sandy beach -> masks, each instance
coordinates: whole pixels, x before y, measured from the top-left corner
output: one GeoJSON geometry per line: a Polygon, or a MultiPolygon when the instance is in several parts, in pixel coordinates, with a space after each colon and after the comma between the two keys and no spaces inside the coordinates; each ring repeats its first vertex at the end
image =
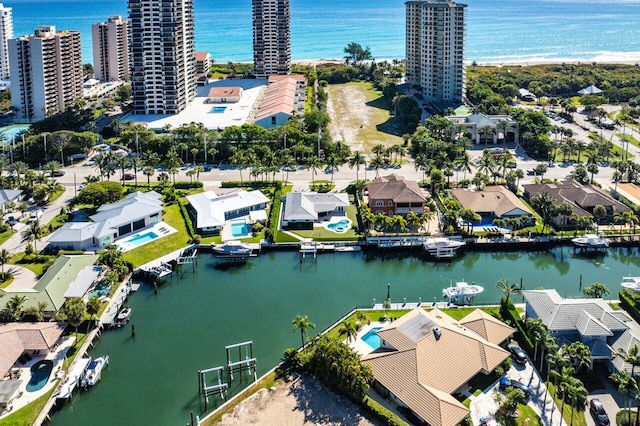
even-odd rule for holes
{"type": "Polygon", "coordinates": [[[347,399],[336,394],[325,387],[311,375],[293,376],[288,382],[280,382],[273,388],[261,390],[237,406],[232,413],[224,416],[219,424],[224,426],[241,425],[280,425],[285,426],[292,425],[325,425],[366,426],[379,424],[363,417],[360,413],[357,406],[347,399]]]}

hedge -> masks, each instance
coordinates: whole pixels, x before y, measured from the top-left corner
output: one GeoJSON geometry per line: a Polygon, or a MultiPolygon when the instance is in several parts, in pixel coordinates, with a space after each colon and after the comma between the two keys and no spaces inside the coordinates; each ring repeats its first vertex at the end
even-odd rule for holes
{"type": "Polygon", "coordinates": [[[184,181],[178,181],[173,185],[175,189],[192,189],[203,188],[203,182],[199,181],[188,182],[184,181]]]}
{"type": "Polygon", "coordinates": [[[523,349],[528,352],[530,356],[534,354],[535,348],[527,333],[520,315],[511,300],[505,300],[503,296],[501,300],[500,309],[500,315],[508,324],[517,328],[518,332],[515,337],[518,342],[523,349]]]}
{"type": "Polygon", "coordinates": [[[270,238],[272,242],[276,242],[276,236],[278,232],[278,227],[279,215],[282,202],[281,199],[282,193],[281,186],[275,188],[273,196],[273,200],[267,226],[266,236],[270,238]]]}
{"type": "Polygon", "coordinates": [[[621,290],[619,293],[620,307],[629,313],[633,317],[636,322],[640,322],[640,311],[638,307],[638,302],[634,296],[625,290],[621,290]]]}
{"type": "Polygon", "coordinates": [[[190,238],[193,239],[195,234],[192,221],[190,217],[184,204],[178,200],[177,203],[179,207],[180,212],[186,225],[187,231],[189,235],[190,238]]]}
{"type": "Polygon", "coordinates": [[[257,189],[268,187],[282,188],[282,182],[280,181],[224,181],[220,184],[222,188],[232,188],[237,187],[257,189]]]}
{"type": "Polygon", "coordinates": [[[404,426],[408,424],[402,420],[402,419],[390,410],[380,404],[376,401],[369,397],[366,397],[361,403],[361,405],[365,411],[373,415],[376,419],[380,420],[383,424],[391,426],[404,426]]]}

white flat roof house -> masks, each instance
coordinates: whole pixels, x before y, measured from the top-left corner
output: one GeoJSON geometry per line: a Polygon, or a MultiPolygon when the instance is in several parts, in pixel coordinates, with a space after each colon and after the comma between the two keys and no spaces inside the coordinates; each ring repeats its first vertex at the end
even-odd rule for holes
{"type": "Polygon", "coordinates": [[[162,220],[162,206],[161,195],[154,191],[145,193],[139,192],[132,193],[123,199],[115,203],[103,205],[98,209],[96,214],[90,217],[91,222],[69,222],[56,231],[49,239],[49,245],[62,248],[70,248],[74,250],[82,250],[100,248],[111,244],[118,238],[159,222],[162,220]]]}
{"type": "Polygon", "coordinates": [[[248,191],[244,190],[222,195],[218,195],[212,191],[195,194],[187,196],[187,200],[189,201],[192,211],[195,215],[195,224],[196,232],[203,234],[218,232],[222,229],[226,221],[230,219],[248,215],[252,212],[266,209],[270,199],[259,190],[248,191]]]}
{"type": "Polygon", "coordinates": [[[349,204],[349,198],[347,193],[327,193],[305,192],[291,192],[286,195],[282,225],[284,227],[294,223],[314,223],[332,215],[346,215],[346,209],[349,204]]]}

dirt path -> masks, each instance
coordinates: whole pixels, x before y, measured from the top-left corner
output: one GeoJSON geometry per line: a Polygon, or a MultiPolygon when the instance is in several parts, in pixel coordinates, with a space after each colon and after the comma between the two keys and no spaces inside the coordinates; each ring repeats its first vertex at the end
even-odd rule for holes
{"type": "Polygon", "coordinates": [[[273,388],[261,390],[254,395],[237,406],[233,412],[224,416],[219,424],[224,426],[241,425],[297,425],[340,425],[367,426],[376,424],[366,419],[359,413],[356,405],[344,398],[330,391],[311,376],[298,376],[287,382],[281,382],[273,388]]]}

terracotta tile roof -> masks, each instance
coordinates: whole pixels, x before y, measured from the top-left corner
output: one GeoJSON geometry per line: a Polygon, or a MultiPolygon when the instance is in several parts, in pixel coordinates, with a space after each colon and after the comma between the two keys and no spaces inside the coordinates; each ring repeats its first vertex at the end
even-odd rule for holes
{"type": "Polygon", "coordinates": [[[238,97],[241,95],[242,89],[241,87],[212,87],[209,91],[208,96],[209,98],[214,97],[238,97]]]}
{"type": "Polygon", "coordinates": [[[255,117],[255,122],[279,113],[284,113],[292,115],[296,107],[297,101],[298,84],[300,77],[304,82],[304,76],[291,75],[287,76],[270,76],[268,85],[255,117]]]}
{"type": "Polygon", "coordinates": [[[4,375],[13,365],[24,351],[29,350],[50,350],[55,344],[62,334],[67,324],[58,322],[23,323],[16,322],[0,325],[0,375],[4,375]]]}
{"type": "Polygon", "coordinates": [[[460,323],[480,335],[486,340],[495,344],[499,344],[506,340],[516,330],[501,321],[487,313],[479,309],[477,309],[460,320],[460,323]]]}
{"type": "Polygon", "coordinates": [[[208,52],[195,52],[195,57],[196,61],[203,61],[207,59],[208,56],[210,59],[210,53],[208,52]]]}
{"type": "MultiPolygon", "coordinates": [[[[467,415],[468,410],[451,395],[478,373],[490,373],[510,355],[498,345],[487,340],[480,334],[437,309],[427,312],[418,308],[377,332],[383,342],[381,349],[364,357],[363,361],[371,366],[375,379],[396,396],[432,426],[448,426],[457,424],[467,415]]],[[[491,330],[487,333],[497,340],[508,328],[510,334],[514,331],[509,327],[498,327],[496,320],[474,312],[462,320],[482,330],[491,330]]]]}
{"type": "Polygon", "coordinates": [[[403,177],[393,174],[375,179],[366,186],[370,200],[391,199],[396,203],[401,202],[415,202],[413,203],[425,202],[425,197],[421,189],[415,181],[407,180],[403,177]]]}
{"type": "Polygon", "coordinates": [[[464,208],[470,209],[477,213],[491,213],[498,217],[506,215],[515,216],[532,213],[522,201],[512,192],[502,185],[486,186],[483,191],[475,191],[464,188],[455,188],[451,192],[464,208]]]}

